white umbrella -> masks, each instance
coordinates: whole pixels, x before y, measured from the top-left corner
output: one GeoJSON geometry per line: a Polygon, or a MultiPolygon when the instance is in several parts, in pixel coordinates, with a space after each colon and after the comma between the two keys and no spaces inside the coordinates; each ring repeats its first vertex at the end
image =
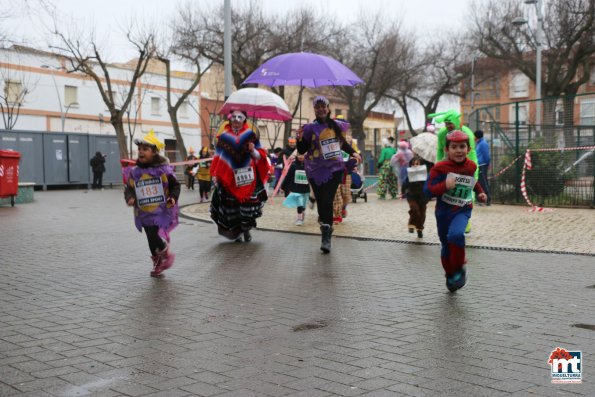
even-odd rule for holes
{"type": "Polygon", "coordinates": [[[427,161],[434,163],[436,162],[437,150],[437,136],[432,133],[425,132],[411,138],[410,141],[412,147],[412,151],[427,161]]]}
{"type": "Polygon", "coordinates": [[[234,110],[241,110],[246,112],[248,116],[258,119],[263,119],[285,121],[291,120],[292,116],[287,105],[281,97],[269,91],[258,88],[244,88],[232,93],[226,101],[224,105],[219,112],[221,114],[226,114],[234,110]]]}

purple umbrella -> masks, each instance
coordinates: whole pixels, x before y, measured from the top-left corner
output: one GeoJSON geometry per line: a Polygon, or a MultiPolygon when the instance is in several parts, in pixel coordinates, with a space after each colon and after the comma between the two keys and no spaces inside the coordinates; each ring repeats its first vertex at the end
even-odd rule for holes
{"type": "Polygon", "coordinates": [[[271,58],[252,73],[242,84],[261,84],[269,86],[280,86],[284,85],[308,87],[331,86],[353,86],[364,82],[359,77],[343,64],[329,57],[317,54],[304,52],[284,54],[271,58]]]}

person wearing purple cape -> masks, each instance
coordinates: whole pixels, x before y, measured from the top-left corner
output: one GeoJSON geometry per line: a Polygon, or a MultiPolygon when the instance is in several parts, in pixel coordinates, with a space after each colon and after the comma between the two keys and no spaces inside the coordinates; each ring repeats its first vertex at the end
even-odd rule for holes
{"type": "Polygon", "coordinates": [[[144,229],[147,236],[153,267],[150,275],[154,277],[160,276],[164,271],[173,265],[175,256],[170,249],[170,232],[178,225],[178,200],[180,193],[180,184],[175,176],[173,167],[168,164],[168,160],[158,153],[165,146],[155,135],[153,129],[140,140],[136,139],[135,143],[138,147],[138,158],[135,166],[128,171],[128,176],[124,194],[127,205],[134,206],[135,224],[140,233],[144,229]]]}
{"type": "Polygon", "coordinates": [[[297,151],[301,154],[305,154],[305,168],[307,177],[315,196],[318,210],[321,234],[321,249],[323,253],[329,253],[331,249],[331,242],[333,218],[333,202],[337,189],[342,182],[344,169],[342,151],[355,158],[357,162],[361,163],[361,157],[346,141],[345,134],[349,127],[348,123],[338,120],[334,120],[330,117],[329,100],[323,96],[319,96],[314,99],[313,103],[316,119],[311,123],[305,125],[298,133],[297,151]]]}

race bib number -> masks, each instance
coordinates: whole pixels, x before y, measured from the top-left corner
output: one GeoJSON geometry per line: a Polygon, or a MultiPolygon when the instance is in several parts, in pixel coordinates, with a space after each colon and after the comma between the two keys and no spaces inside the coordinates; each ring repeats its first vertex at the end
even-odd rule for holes
{"type": "Polygon", "coordinates": [[[135,190],[137,199],[138,207],[141,208],[165,202],[165,196],[163,187],[162,182],[160,178],[151,178],[147,179],[142,179],[135,182],[135,190]]]}
{"type": "Polygon", "coordinates": [[[308,184],[308,182],[305,170],[296,170],[295,172],[294,183],[299,184],[308,184]]]}
{"type": "Polygon", "coordinates": [[[341,151],[339,140],[335,138],[328,139],[322,140],[320,142],[323,158],[326,159],[340,158],[342,156],[341,151]]]}
{"type": "Polygon", "coordinates": [[[463,207],[471,203],[473,199],[473,189],[476,183],[475,178],[471,176],[450,173],[446,176],[454,175],[455,179],[455,187],[449,190],[444,194],[442,196],[442,200],[448,204],[463,207]]]}
{"type": "Polygon", "coordinates": [[[427,180],[427,170],[426,166],[422,165],[418,166],[416,166],[407,168],[407,173],[409,181],[410,182],[422,182],[427,180]]]}
{"type": "Polygon", "coordinates": [[[251,184],[255,179],[254,175],[254,171],[252,167],[246,167],[242,168],[234,169],[235,182],[237,187],[239,187],[251,184]]]}

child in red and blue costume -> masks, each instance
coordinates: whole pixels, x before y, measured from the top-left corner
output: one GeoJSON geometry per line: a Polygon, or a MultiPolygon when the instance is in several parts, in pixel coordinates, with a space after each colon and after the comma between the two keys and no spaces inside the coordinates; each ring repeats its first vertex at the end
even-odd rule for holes
{"type": "Polygon", "coordinates": [[[479,200],[485,202],[487,198],[480,185],[476,184],[476,180],[474,176],[477,166],[473,161],[467,158],[470,147],[469,137],[466,133],[457,130],[447,134],[445,148],[448,160],[438,162],[431,170],[429,179],[424,187],[425,195],[438,197],[435,212],[438,232],[441,243],[441,257],[442,265],[445,271],[447,288],[453,292],[463,287],[466,282],[465,236],[464,232],[471,215],[473,204],[473,191],[475,191],[479,200]]]}

